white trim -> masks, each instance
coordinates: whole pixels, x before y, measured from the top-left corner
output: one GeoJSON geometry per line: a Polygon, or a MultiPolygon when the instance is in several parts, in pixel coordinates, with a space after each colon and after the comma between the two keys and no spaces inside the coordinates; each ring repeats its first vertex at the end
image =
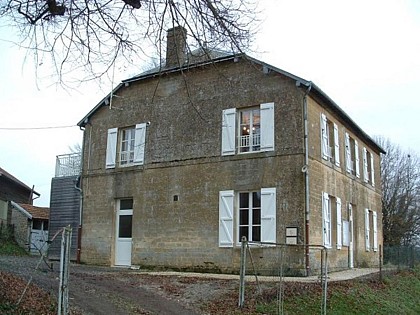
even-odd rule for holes
{"type": "Polygon", "coordinates": [[[235,140],[236,140],[235,136],[236,132],[236,108],[229,108],[231,109],[226,109],[222,111],[222,138],[221,145],[222,143],[221,151],[221,155],[234,155],[236,150],[235,140]]]}
{"type": "Polygon", "coordinates": [[[274,133],[274,103],[272,102],[270,103],[264,103],[260,105],[260,120],[261,118],[260,127],[261,131],[260,148],[261,151],[274,151],[274,138],[275,140],[274,133]]]}
{"type": "Polygon", "coordinates": [[[339,145],[339,133],[337,124],[333,123],[334,133],[334,155],[335,165],[339,167],[340,166],[340,162],[339,145]]]}
{"type": "Polygon", "coordinates": [[[342,247],[342,216],[341,203],[341,199],[337,197],[336,200],[336,210],[337,236],[337,249],[341,249],[342,247]]]}

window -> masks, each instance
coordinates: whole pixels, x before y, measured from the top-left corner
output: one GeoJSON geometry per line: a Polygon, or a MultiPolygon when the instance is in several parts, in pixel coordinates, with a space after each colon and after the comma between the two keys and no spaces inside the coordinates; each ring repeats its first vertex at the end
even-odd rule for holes
{"type": "Polygon", "coordinates": [[[378,249],[377,225],[377,213],[376,211],[372,211],[368,209],[365,209],[365,243],[366,251],[370,251],[371,247],[375,253],[378,249]]]}
{"type": "Polygon", "coordinates": [[[239,112],[239,116],[238,145],[238,152],[247,152],[260,151],[260,143],[261,139],[260,128],[260,108],[253,108],[255,109],[243,110],[239,112]]]}
{"type": "Polygon", "coordinates": [[[235,243],[239,245],[242,237],[246,236],[248,241],[276,243],[276,188],[263,188],[259,191],[243,192],[236,192],[232,190],[224,191],[219,191],[219,247],[232,247],[235,243]],[[235,213],[235,201],[236,200],[237,210],[235,213]],[[236,233],[234,233],[235,227],[236,225],[236,233]],[[233,238],[236,234],[236,240],[233,238]],[[234,217],[236,212],[236,219],[234,217]]]}
{"type": "Polygon", "coordinates": [[[222,155],[233,155],[237,153],[268,151],[274,151],[274,103],[265,103],[257,107],[238,110],[234,108],[223,110],[222,121],[222,155]]]}
{"type": "Polygon", "coordinates": [[[324,192],[322,195],[322,215],[323,243],[325,247],[331,248],[333,245],[333,240],[335,241],[337,249],[341,249],[343,244],[343,239],[342,214],[341,199],[337,197],[331,196],[327,193],[324,192]]]}
{"type": "Polygon", "coordinates": [[[145,135],[146,133],[146,123],[138,124],[134,127],[125,128],[120,130],[117,128],[112,128],[108,130],[106,158],[106,168],[115,168],[117,164],[121,167],[125,166],[140,165],[144,164],[145,135]]]}
{"type": "Polygon", "coordinates": [[[346,132],[345,135],[345,139],[346,161],[346,171],[351,174],[355,175],[358,179],[360,176],[360,167],[358,141],[353,138],[346,132]]]}
{"type": "Polygon", "coordinates": [[[375,186],[374,175],[374,161],[373,154],[364,147],[363,150],[363,166],[364,182],[369,183],[373,186],[375,186]]]}
{"type": "Polygon", "coordinates": [[[247,241],[261,241],[261,192],[247,192],[245,193],[239,193],[239,235],[238,240],[242,240],[242,237],[246,237],[247,241]]]}
{"type": "Polygon", "coordinates": [[[340,166],[339,147],[339,139],[338,126],[334,123],[332,121],[328,120],[325,114],[321,114],[321,148],[322,158],[333,163],[337,166],[340,166]]]}

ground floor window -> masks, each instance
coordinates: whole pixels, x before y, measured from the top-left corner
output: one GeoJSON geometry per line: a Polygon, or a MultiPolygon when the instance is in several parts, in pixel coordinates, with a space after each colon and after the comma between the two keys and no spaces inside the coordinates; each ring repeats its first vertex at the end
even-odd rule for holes
{"type": "Polygon", "coordinates": [[[242,237],[246,237],[248,241],[274,243],[276,242],[276,188],[263,188],[257,191],[237,192],[233,190],[219,191],[219,247],[231,247],[235,244],[239,245],[242,237]]]}

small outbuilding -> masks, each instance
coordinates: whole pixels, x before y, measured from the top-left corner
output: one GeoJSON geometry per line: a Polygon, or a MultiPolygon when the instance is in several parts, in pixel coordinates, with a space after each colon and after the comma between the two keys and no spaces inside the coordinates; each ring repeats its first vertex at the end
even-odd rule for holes
{"type": "Polygon", "coordinates": [[[39,207],[27,204],[18,203],[11,201],[12,214],[11,215],[11,221],[14,226],[15,239],[20,246],[25,248],[32,254],[37,254],[46,253],[47,249],[49,217],[49,208],[45,207],[39,207]]]}

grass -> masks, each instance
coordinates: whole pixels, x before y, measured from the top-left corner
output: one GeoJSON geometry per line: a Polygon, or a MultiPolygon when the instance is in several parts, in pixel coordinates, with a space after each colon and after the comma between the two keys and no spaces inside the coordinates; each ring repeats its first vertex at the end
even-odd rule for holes
{"type": "MultiPolygon", "coordinates": [[[[331,283],[328,286],[327,314],[420,314],[420,265],[413,270],[406,270],[388,274],[380,282],[378,275],[362,279],[331,283]]],[[[293,289],[290,293],[286,287],[283,309],[285,314],[321,314],[321,303],[322,291],[318,288],[307,287],[300,290],[293,289]]],[[[257,304],[256,309],[259,314],[278,314],[278,305],[275,298],[274,301],[257,304]]]]}
{"type": "Polygon", "coordinates": [[[16,242],[8,240],[9,241],[4,240],[0,238],[0,255],[24,256],[28,255],[26,251],[17,244],[16,242]]]}

